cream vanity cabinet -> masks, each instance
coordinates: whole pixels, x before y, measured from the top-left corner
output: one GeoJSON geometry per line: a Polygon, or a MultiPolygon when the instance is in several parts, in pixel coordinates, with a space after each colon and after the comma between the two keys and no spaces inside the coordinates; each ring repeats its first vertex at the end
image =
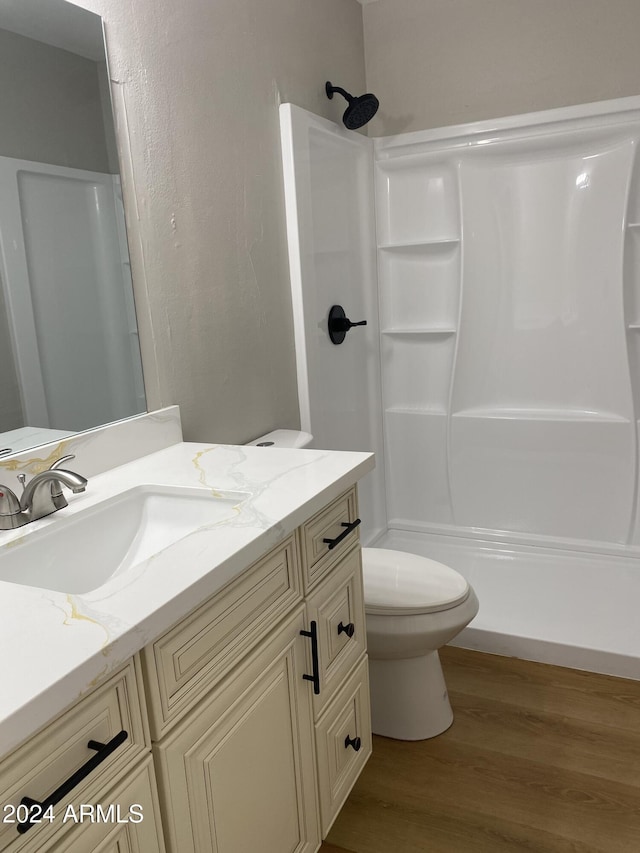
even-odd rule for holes
{"type": "Polygon", "coordinates": [[[360,549],[353,523],[357,514],[355,487],[328,506],[228,586],[142,652],[155,761],[168,853],[312,853],[318,848],[371,751],[371,742],[360,549]]]}
{"type": "Polygon", "coordinates": [[[360,548],[354,523],[357,513],[355,486],[335,500],[252,566],[107,678],[19,748],[0,760],[0,805],[12,807],[31,801],[46,803],[53,792],[59,794],[53,823],[44,822],[19,835],[16,824],[0,823],[0,851],[12,853],[108,853],[257,853],[312,853],[317,850],[371,752],[370,718],[360,548]],[[82,804],[101,804],[104,820],[94,820],[89,812],[81,823],[72,819],[82,804]]]}

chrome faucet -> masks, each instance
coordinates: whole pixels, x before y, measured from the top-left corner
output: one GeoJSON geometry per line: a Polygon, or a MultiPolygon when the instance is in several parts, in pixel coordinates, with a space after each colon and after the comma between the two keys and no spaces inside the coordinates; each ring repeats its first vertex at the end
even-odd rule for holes
{"type": "Polygon", "coordinates": [[[74,493],[84,492],[87,484],[87,479],[77,473],[57,467],[74,458],[74,455],[67,455],[58,460],[47,470],[36,475],[26,485],[26,475],[20,474],[18,478],[22,485],[23,491],[20,500],[10,488],[0,485],[0,530],[14,529],[47,516],[68,505],[62,491],[63,484],[74,493]]]}

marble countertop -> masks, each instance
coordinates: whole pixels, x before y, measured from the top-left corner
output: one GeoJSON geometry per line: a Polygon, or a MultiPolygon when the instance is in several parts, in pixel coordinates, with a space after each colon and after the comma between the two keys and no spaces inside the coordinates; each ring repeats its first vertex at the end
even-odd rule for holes
{"type": "Polygon", "coordinates": [[[13,531],[0,531],[0,558],[5,548],[18,549],[29,535],[139,485],[202,487],[215,491],[239,491],[247,495],[230,517],[199,529],[91,593],[73,595],[0,581],[0,640],[3,652],[3,681],[0,693],[0,758],[94,686],[97,682],[240,573],[321,508],[374,467],[373,454],[365,453],[180,443],[90,478],[86,493],[69,496],[69,506],[51,516],[13,531]]]}
{"type": "Polygon", "coordinates": [[[62,439],[73,434],[69,431],[35,427],[24,427],[6,432],[0,432],[0,457],[19,452],[25,449],[38,445],[62,439]]]}

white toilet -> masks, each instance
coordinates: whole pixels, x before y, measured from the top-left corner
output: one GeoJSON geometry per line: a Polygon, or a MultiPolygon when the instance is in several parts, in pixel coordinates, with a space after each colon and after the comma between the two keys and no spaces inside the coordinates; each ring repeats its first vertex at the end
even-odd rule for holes
{"type": "MultiPolygon", "coordinates": [[[[412,553],[369,547],[362,549],[364,588],[371,695],[372,730],[377,734],[401,740],[421,740],[436,736],[446,730],[454,720],[437,650],[454,638],[477,614],[479,606],[474,590],[458,572],[438,562],[412,553]]],[[[310,434],[287,430],[276,430],[249,443],[266,446],[305,447],[313,441],[310,434]]]]}
{"type": "Polygon", "coordinates": [[[473,589],[459,573],[436,561],[410,553],[376,548],[362,548],[362,554],[371,694],[372,728],[376,734],[403,740],[419,740],[437,736],[452,724],[453,716],[437,650],[455,637],[477,615],[479,604],[473,589]]]}

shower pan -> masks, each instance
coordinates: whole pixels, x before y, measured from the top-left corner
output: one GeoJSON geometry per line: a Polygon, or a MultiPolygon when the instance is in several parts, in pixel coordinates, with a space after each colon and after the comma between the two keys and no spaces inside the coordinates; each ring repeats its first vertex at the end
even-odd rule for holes
{"type": "Polygon", "coordinates": [[[287,104],[280,108],[302,428],[314,434],[318,448],[375,450],[379,469],[362,486],[365,543],[415,552],[444,562],[464,574],[478,592],[481,612],[458,641],[469,647],[639,678],[640,646],[634,603],[640,598],[640,522],[638,510],[638,425],[640,417],[640,99],[636,97],[372,140],[287,104]],[[338,302],[349,315],[367,317],[368,325],[336,348],[327,337],[327,311],[338,302]]]}

